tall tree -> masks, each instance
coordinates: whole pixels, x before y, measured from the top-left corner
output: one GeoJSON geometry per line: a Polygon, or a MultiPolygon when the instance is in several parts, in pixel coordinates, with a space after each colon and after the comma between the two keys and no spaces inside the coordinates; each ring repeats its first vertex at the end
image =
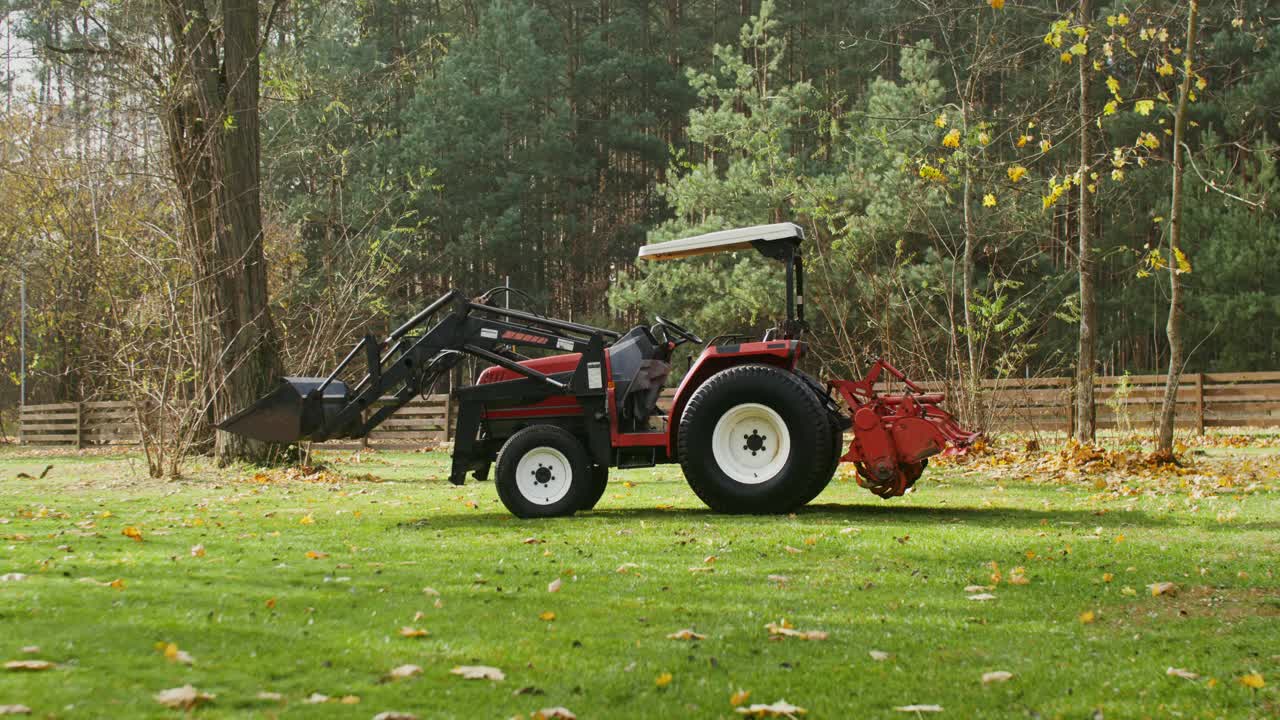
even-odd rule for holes
{"type": "MultiPolygon", "coordinates": [[[[1079,106],[1078,111],[1080,127],[1078,184],[1079,188],[1077,261],[1079,278],[1080,313],[1077,358],[1075,439],[1080,442],[1092,442],[1096,433],[1094,391],[1094,377],[1097,362],[1096,307],[1093,232],[1093,189],[1087,180],[1092,162],[1091,134],[1093,114],[1090,98],[1093,68],[1083,56],[1079,62],[1079,106]]],[[[1079,10],[1079,23],[1086,28],[1092,24],[1092,11],[1090,0],[1081,0],[1079,10]]]]}
{"type": "MultiPolygon", "coordinates": [[[[168,59],[172,80],[162,98],[162,116],[174,175],[182,202],[185,241],[195,280],[194,297],[200,348],[196,377],[200,378],[209,421],[216,421],[250,404],[274,383],[279,373],[278,347],[268,303],[260,195],[259,85],[260,22],[258,0],[222,0],[219,8],[201,0],[165,0],[162,13],[171,55],[168,59]]],[[[212,447],[219,462],[266,459],[268,445],[218,431],[212,447]]]]}
{"type": "Polygon", "coordinates": [[[1157,454],[1172,457],[1177,396],[1183,362],[1183,347],[1181,331],[1181,318],[1183,311],[1181,274],[1186,264],[1181,246],[1183,205],[1184,141],[1188,101],[1192,91],[1193,63],[1197,31],[1198,0],[1189,0],[1188,6],[1186,42],[1182,62],[1183,77],[1180,85],[1174,118],[1170,214],[1169,219],[1169,271],[1170,285],[1169,308],[1166,331],[1169,348],[1169,365],[1162,405],[1157,442],[1157,454]]]}

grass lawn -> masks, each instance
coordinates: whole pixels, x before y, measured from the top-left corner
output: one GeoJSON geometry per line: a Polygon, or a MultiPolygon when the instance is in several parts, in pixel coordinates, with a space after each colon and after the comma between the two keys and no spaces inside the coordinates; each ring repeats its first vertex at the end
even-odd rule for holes
{"type": "Polygon", "coordinates": [[[997,479],[957,467],[930,468],[914,494],[886,502],[839,478],[813,506],[791,517],[721,517],[703,509],[674,466],[616,473],[598,511],[555,521],[520,521],[507,516],[490,483],[453,487],[443,481],[447,456],[436,453],[371,453],[335,464],[341,482],[313,482],[196,467],[186,481],[151,481],[137,457],[0,451],[0,572],[27,576],[0,582],[0,660],[52,660],[54,669],[0,672],[0,703],[29,705],[35,718],[174,717],[153,695],[188,683],[217,697],[194,712],[201,717],[368,717],[391,709],[430,718],[529,718],[537,709],[564,705],[582,718],[737,717],[729,700],[739,690],[750,691],[750,703],[786,700],[807,709],[809,718],[916,718],[894,707],[940,704],[943,718],[1280,718],[1280,449],[1249,454],[1266,486],[1249,494],[1169,492],[1117,496],[1086,485],[997,479]],[[766,625],[784,618],[800,631],[825,630],[826,640],[770,639],[766,625]],[[460,664],[500,667],[505,681],[469,680],[449,673],[460,664]],[[420,676],[387,681],[392,667],[420,665],[420,676]],[[191,666],[165,658],[167,642],[195,658],[191,666]],[[701,641],[667,639],[685,627],[707,636],[701,641]],[[1153,596],[1149,584],[1175,582],[1176,593],[1153,596]],[[1007,682],[981,682],[992,670],[1013,673],[1007,682]],[[1199,674],[1195,681],[1165,674],[1170,666],[1199,674]],[[429,631],[426,637],[402,637],[405,626],[429,631]],[[314,692],[332,697],[328,703],[304,703],[314,692]]]}

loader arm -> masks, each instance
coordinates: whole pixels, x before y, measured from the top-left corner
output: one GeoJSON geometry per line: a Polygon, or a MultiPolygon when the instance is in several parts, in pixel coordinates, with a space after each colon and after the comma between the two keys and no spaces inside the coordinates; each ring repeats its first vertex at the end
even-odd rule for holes
{"type": "MultiPolygon", "coordinates": [[[[513,371],[550,393],[570,393],[570,384],[520,364],[501,352],[504,345],[583,353],[584,372],[590,347],[601,348],[604,338],[617,339],[618,332],[472,301],[457,290],[450,290],[380,341],[367,334],[326,378],[285,377],[277,389],[253,405],[221,421],[219,429],[270,442],[322,441],[330,439],[364,437],[468,355],[513,371]],[[368,368],[361,379],[349,387],[339,379],[362,353],[368,368]],[[370,414],[369,410],[383,397],[389,400],[370,414]],[[424,332],[417,332],[434,319],[434,325],[424,332]]],[[[598,361],[593,371],[603,371],[598,361]]]]}

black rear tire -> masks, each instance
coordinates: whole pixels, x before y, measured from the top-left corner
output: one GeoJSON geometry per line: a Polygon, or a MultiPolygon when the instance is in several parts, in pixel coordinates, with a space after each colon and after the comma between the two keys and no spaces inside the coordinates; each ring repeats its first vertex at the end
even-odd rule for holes
{"type": "Polygon", "coordinates": [[[607,487],[609,467],[605,466],[593,466],[589,475],[589,479],[591,484],[583,498],[583,504],[578,509],[581,511],[588,511],[593,509],[602,497],[607,487]]]}
{"type": "Polygon", "coordinates": [[[811,488],[808,495],[802,504],[807,505],[818,497],[827,488],[838,469],[840,458],[844,455],[845,449],[843,441],[843,430],[839,422],[828,414],[830,426],[831,440],[831,448],[827,470],[817,476],[815,485],[811,488]]]}
{"type": "Polygon", "coordinates": [[[712,509],[720,512],[765,514],[789,512],[813,497],[813,490],[830,477],[831,424],[828,413],[813,392],[794,374],[768,365],[745,365],[725,369],[702,383],[686,406],[680,420],[677,451],[686,479],[697,496],[712,509]],[[752,425],[733,426],[734,414],[751,412],[754,407],[755,417],[776,417],[783,425],[758,433],[752,425]],[[742,432],[745,442],[742,460],[735,465],[729,453],[736,453],[737,433],[750,429],[751,435],[742,432]],[[753,475],[753,464],[772,457],[774,461],[753,475]],[[726,422],[717,437],[717,428],[723,418],[726,422]],[[760,461],[754,459],[758,451],[764,453],[760,461]],[[724,463],[717,459],[718,450],[724,463]]]}
{"type": "Polygon", "coordinates": [[[570,516],[579,509],[593,487],[591,480],[592,467],[583,444],[565,429],[551,425],[534,425],[520,430],[508,439],[499,453],[495,469],[495,482],[500,500],[511,513],[522,518],[570,516]]]}

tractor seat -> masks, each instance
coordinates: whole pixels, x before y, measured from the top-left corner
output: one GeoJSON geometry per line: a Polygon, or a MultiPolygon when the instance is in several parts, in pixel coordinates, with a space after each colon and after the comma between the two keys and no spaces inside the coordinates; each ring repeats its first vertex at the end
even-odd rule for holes
{"type": "Polygon", "coordinates": [[[619,419],[633,428],[640,428],[657,409],[657,401],[671,369],[666,343],[658,343],[648,327],[637,326],[625,334],[608,348],[612,382],[617,390],[615,398],[619,412],[619,419]]]}

